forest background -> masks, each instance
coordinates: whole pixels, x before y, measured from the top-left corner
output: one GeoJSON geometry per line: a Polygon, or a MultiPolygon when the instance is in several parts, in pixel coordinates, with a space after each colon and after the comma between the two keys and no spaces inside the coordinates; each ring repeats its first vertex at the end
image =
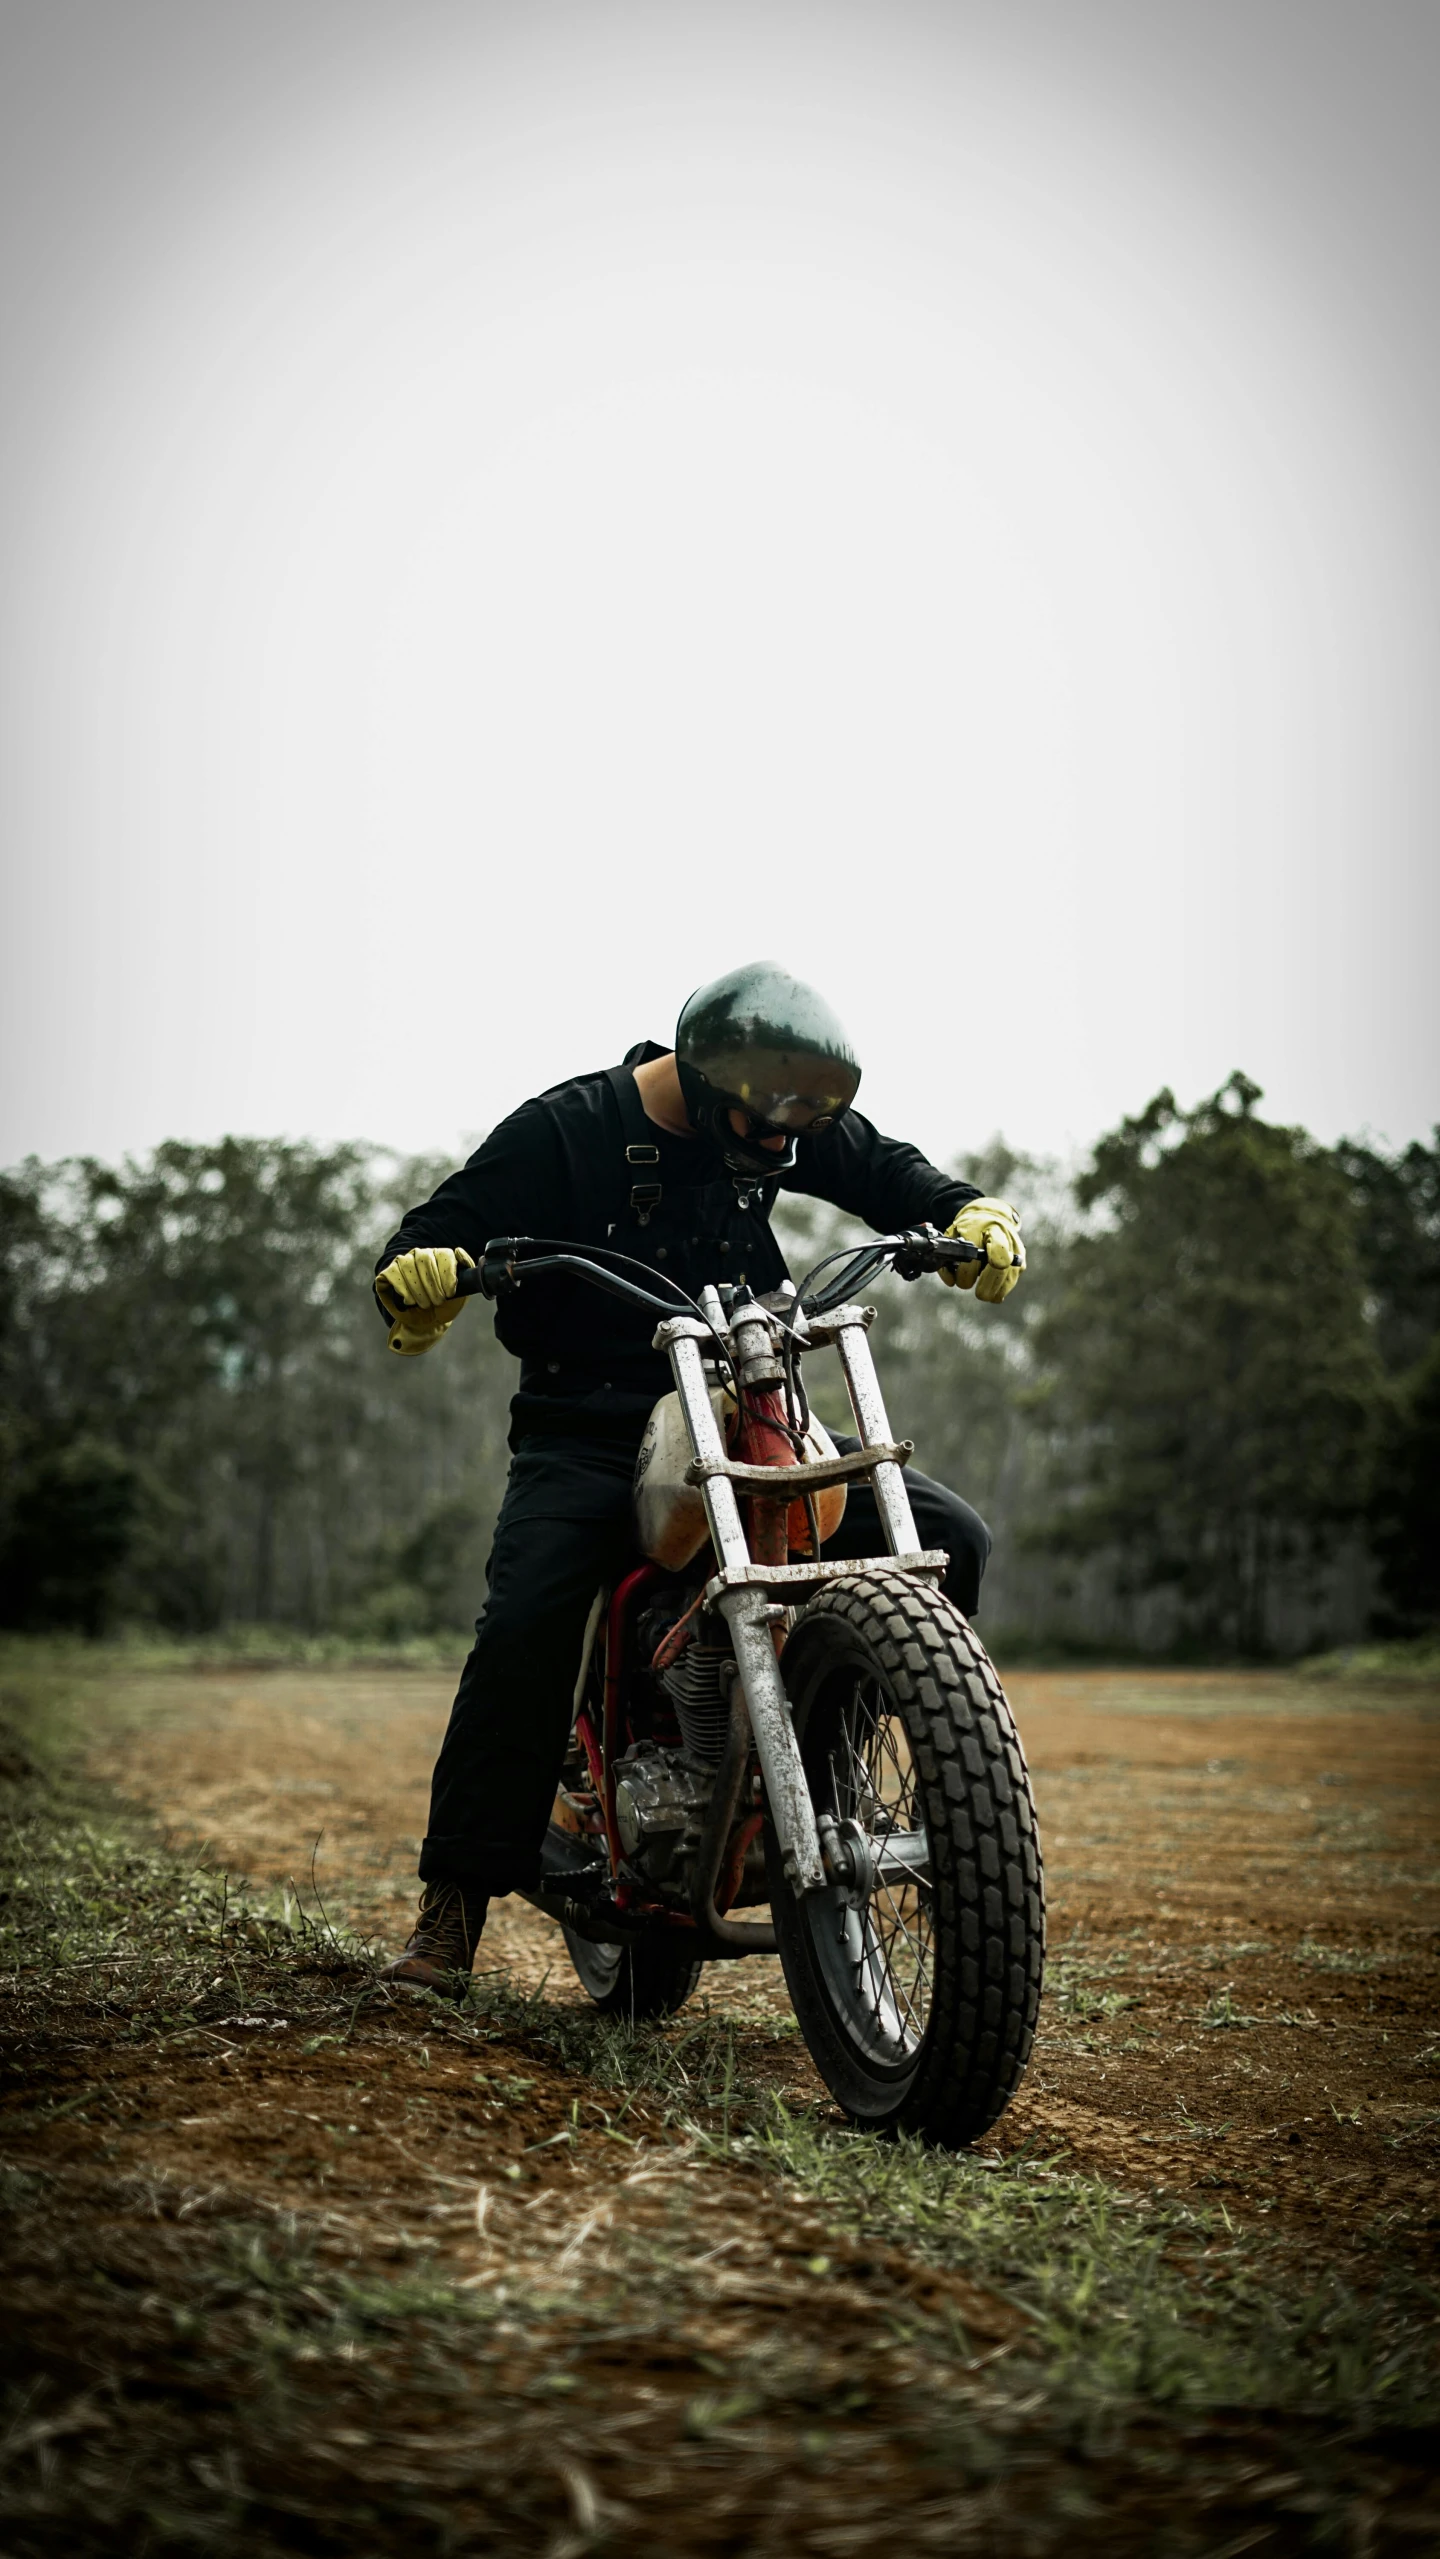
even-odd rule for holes
{"type": "MultiPolygon", "coordinates": [[[[917,1461],[974,1500],[996,1533],[982,1623],[995,1650],[1279,1656],[1440,1628],[1440,1133],[1397,1154],[1358,1140],[1332,1147],[1262,1117],[1259,1088],[1242,1075],[1189,1111],[1166,1092],[1101,1140],[1077,1176],[996,1143],[957,1169],[1022,1206],[1031,1257],[1025,1283],[997,1310],[935,1283],[880,1282],[877,1350],[893,1426],[917,1441],[917,1461]]],[[[98,1635],[128,1628],[188,1637],[230,1630],[251,1649],[271,1629],[383,1650],[456,1637],[480,1606],[516,1374],[479,1304],[423,1362],[389,1358],[369,1283],[378,1245],[448,1166],[367,1147],[231,1138],[209,1146],[174,1142],[118,1167],[82,1158],[0,1174],[0,1624],[98,1635]]],[[[858,1228],[812,1203],[783,1200],[776,1215],[795,1274],[858,1228]]],[[[819,1409],[839,1416],[822,1355],[808,1372],[819,1409]]]]}

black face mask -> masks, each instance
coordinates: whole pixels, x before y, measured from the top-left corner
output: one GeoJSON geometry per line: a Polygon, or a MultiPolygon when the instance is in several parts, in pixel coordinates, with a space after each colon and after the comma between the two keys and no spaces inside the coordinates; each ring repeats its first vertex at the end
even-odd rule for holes
{"type": "Polygon", "coordinates": [[[833,1125],[836,1114],[824,1113],[798,1132],[759,1117],[740,1099],[722,1094],[693,1066],[677,1057],[677,1072],[691,1125],[718,1148],[727,1169],[738,1181],[773,1180],[796,1163],[798,1135],[817,1133],[833,1125]],[[743,1135],[731,1125],[730,1112],[738,1111],[747,1123],[743,1135]],[[784,1141],[783,1148],[766,1147],[762,1140],[777,1137],[784,1141]]]}

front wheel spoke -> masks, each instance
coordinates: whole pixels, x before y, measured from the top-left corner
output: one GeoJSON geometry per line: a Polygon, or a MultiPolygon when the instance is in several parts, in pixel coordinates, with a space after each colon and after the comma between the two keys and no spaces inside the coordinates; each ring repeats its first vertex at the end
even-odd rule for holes
{"type": "Polygon", "coordinates": [[[879,1868],[880,1881],[897,1882],[904,1888],[920,1889],[929,1879],[928,1861],[923,1865],[912,1864],[907,1858],[891,1854],[883,1856],[879,1868]]]}
{"type": "Polygon", "coordinates": [[[887,2009],[893,2013],[903,1995],[895,1982],[889,1956],[888,1943],[876,1925],[875,1906],[872,1900],[860,1913],[853,1903],[846,1903],[842,1913],[840,1934],[857,1974],[857,1989],[867,1993],[873,2012],[884,2020],[887,2009]],[[860,1942],[858,1955],[854,1944],[857,1935],[860,1942]]]}
{"type": "Polygon", "coordinates": [[[841,1726],[852,1772],[852,1780],[857,1797],[874,1797],[876,1793],[873,1768],[868,1751],[858,1746],[851,1719],[847,1717],[841,1726]]]}
{"type": "MultiPolygon", "coordinates": [[[[893,1900],[889,1898],[889,1914],[892,1924],[885,1938],[888,1962],[888,1949],[893,1946],[896,1935],[903,1939],[907,1952],[911,1959],[915,1983],[918,1990],[928,1992],[930,1982],[929,1967],[930,1947],[917,1944],[893,1900]]],[[[876,1934],[881,1934],[877,1919],[876,1934]]]]}
{"type": "Polygon", "coordinates": [[[915,1827],[915,1788],[913,1768],[903,1770],[894,1751],[888,1751],[873,1786],[874,1792],[898,1827],[915,1827]],[[893,1775],[893,1785],[886,1783],[888,1775],[893,1775]]]}
{"type": "MultiPolygon", "coordinates": [[[[894,1715],[870,1710],[863,1751],[858,1745],[848,1720],[843,1728],[853,1771],[857,1797],[864,1797],[883,1810],[894,1827],[906,1823],[914,1829],[914,1766],[902,1768],[893,1740],[894,1715]],[[894,1774],[893,1792],[887,1786],[887,1776],[894,1774]]],[[[855,1706],[862,1703],[857,1689],[855,1706]]]]}
{"type": "Polygon", "coordinates": [[[893,2017],[897,2026],[901,2025],[900,2009],[903,2003],[907,2016],[913,2017],[909,2002],[894,1980],[886,1952],[873,1928],[865,1930],[866,1953],[873,2007],[888,2028],[893,2017]],[[876,1981],[876,1962],[878,1956],[881,1978],[876,1981]]]}
{"type": "MultiPolygon", "coordinates": [[[[853,1904],[847,1904],[842,1913],[840,1935],[848,1957],[855,1970],[857,1992],[866,1997],[873,2012],[884,2020],[887,2005],[885,1993],[888,1976],[888,1965],[874,1930],[869,1923],[870,1914],[858,1912],[853,1904]]],[[[892,2009],[896,2006],[892,1998],[889,2004],[892,2009]]]]}
{"type": "Polygon", "coordinates": [[[866,1717],[865,1705],[858,1695],[852,1702],[852,1711],[842,1719],[841,1730],[851,1772],[851,1780],[857,1799],[876,1796],[874,1772],[868,1744],[874,1741],[875,1719],[872,1711],[868,1716],[868,1730],[862,1718],[866,1717]],[[857,1740],[857,1724],[860,1728],[857,1740]]]}
{"type": "Polygon", "coordinates": [[[930,1990],[929,1950],[917,1945],[902,1922],[897,1921],[889,1930],[876,1929],[877,1940],[884,1947],[887,1964],[894,1979],[898,1948],[904,1948],[904,1969],[916,1995],[922,1997],[930,1990]]]}
{"type": "Polygon", "coordinates": [[[893,1895],[886,1892],[882,1903],[878,1896],[871,1900],[869,1915],[873,1934],[884,1950],[886,1963],[891,1979],[895,1980],[894,1953],[897,1938],[903,1942],[912,1980],[917,1990],[929,1989],[929,1948],[913,1935],[893,1895]]]}
{"type": "Polygon", "coordinates": [[[903,2021],[919,2032],[923,2032],[923,2025],[917,2015],[909,1992],[897,1981],[891,1961],[889,1947],[872,1927],[869,1940],[879,1951],[883,1968],[884,1982],[889,1994],[888,2007],[897,2012],[903,2009],[903,2021]]]}
{"type": "Polygon", "coordinates": [[[874,1863],[871,1893],[863,1907],[840,1897],[833,1942],[853,2003],[883,2047],[912,2052],[927,2032],[933,2006],[935,1954],[932,1917],[927,1898],[931,1886],[929,1828],[920,1781],[904,1720],[881,1674],[855,1672],[837,1700],[823,1765],[829,1781],[829,1801],[840,1819],[854,1819],[866,1835],[874,1863]]]}
{"type": "Polygon", "coordinates": [[[928,1949],[917,1943],[898,1905],[894,1887],[918,1886],[922,1878],[906,1859],[886,1869],[886,1840],[897,1833],[907,1839],[925,1831],[915,1812],[916,1774],[907,1747],[903,1764],[898,1744],[909,1739],[885,1701],[878,1699],[871,1715],[865,1756],[867,1792],[886,1817],[888,1827],[876,1840],[881,1863],[870,1905],[868,1935],[879,1957],[889,2005],[912,2035],[922,2035],[928,2014],[931,1987],[928,1949]]]}
{"type": "MultiPolygon", "coordinates": [[[[894,1728],[898,1719],[891,1713],[885,1717],[878,1727],[876,1737],[880,1756],[889,1760],[903,1791],[913,1779],[913,1762],[908,1769],[902,1768],[896,1744],[894,1728]]],[[[907,1738],[907,1763],[908,1761],[908,1736],[907,1738]]]]}
{"type": "Polygon", "coordinates": [[[917,2038],[923,2036],[929,2012],[927,1994],[928,1984],[916,1983],[905,1986],[897,1985],[897,1995],[902,2006],[906,2023],[917,2038]]]}

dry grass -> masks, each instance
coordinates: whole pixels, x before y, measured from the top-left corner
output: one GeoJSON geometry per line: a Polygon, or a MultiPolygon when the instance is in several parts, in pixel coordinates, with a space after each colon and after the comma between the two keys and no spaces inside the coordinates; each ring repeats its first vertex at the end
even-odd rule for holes
{"type": "MultiPolygon", "coordinates": [[[[437,2553],[858,2553],[897,2533],[916,2551],[1121,2552],[1416,2552],[1440,2529],[1430,2472],[1433,2307],[1393,2230],[1353,2231],[1343,2265],[1230,2209],[1221,2189],[1107,2178],[1019,2122],[983,2157],[952,2158],[849,2134],[807,2089],[791,2024],[778,2009],[689,2011],[665,2029],[626,2030],[492,1971],[459,2010],[385,1991],[363,1946],[307,1892],[247,1888],[156,1841],[141,1822],[34,1757],[37,1735],[76,1735],[55,1665],[15,1701],[29,1736],[6,1754],[9,1854],[0,1951],[8,2061],[0,2139],[5,2328],[0,2510],[7,2553],[437,2553]]],[[[1058,1957],[1051,2031],[1112,2050],[1176,1968],[1144,1944],[1099,1947],[1078,1932],[1058,1957]]],[[[1248,2042],[1246,1978],[1262,1951],[1241,1939],[1204,1954],[1216,2046],[1248,2042]]],[[[1334,1932],[1293,1942],[1297,1972],[1337,1998],[1374,1995],[1334,1932]]]]}

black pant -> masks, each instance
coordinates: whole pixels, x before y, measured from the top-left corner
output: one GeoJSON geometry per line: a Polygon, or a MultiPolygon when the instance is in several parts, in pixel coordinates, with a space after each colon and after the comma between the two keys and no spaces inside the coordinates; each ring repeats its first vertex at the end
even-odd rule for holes
{"type": "MultiPolygon", "coordinates": [[[[499,1895],[535,1883],[543,1840],[570,1732],[573,1696],[587,1615],[599,1582],[616,1577],[635,1556],[631,1502],[635,1449],[629,1445],[546,1435],[523,1439],[515,1454],[488,1565],[489,1596],[460,1683],[434,1774],[429,1827],[419,1860],[422,1880],[463,1880],[476,1889],[499,1895]]],[[[979,1515],[949,1489],[909,1466],[904,1470],[920,1546],[949,1552],[945,1591],[967,1615],[974,1615],[991,1539],[979,1515]]],[[[850,1484],[843,1521],[824,1549],[826,1558],[858,1558],[887,1551],[874,1494],[863,1481],[850,1484]]],[[[838,1440],[844,1451],[860,1446],[854,1439],[838,1440]]]]}

